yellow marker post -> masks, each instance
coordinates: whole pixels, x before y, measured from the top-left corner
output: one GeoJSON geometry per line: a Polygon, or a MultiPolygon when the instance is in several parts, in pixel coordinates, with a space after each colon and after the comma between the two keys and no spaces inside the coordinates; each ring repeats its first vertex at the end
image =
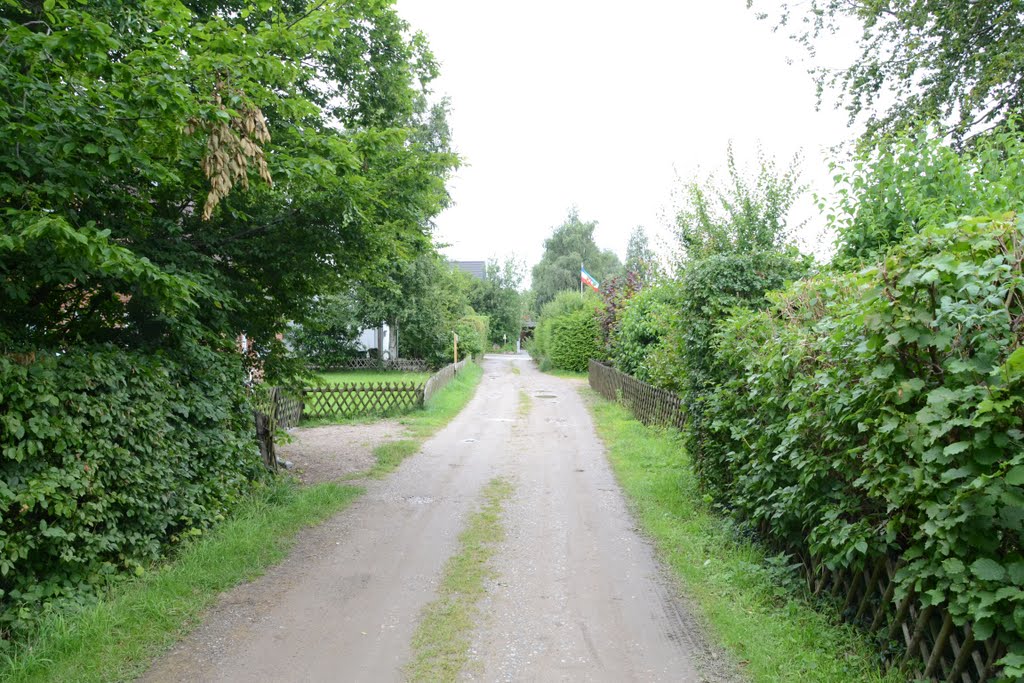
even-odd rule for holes
{"type": "Polygon", "coordinates": [[[458,363],[458,342],[459,338],[457,332],[453,332],[454,340],[453,344],[454,354],[454,363],[458,363]]]}

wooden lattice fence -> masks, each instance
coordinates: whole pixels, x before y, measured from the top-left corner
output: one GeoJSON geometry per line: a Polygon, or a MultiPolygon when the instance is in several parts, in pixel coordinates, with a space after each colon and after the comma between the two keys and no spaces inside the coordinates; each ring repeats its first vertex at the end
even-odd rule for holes
{"type": "Polygon", "coordinates": [[[616,369],[593,360],[589,364],[589,383],[592,388],[607,399],[621,402],[628,407],[637,419],[647,425],[667,425],[682,429],[687,418],[680,398],[677,394],[654,387],[616,369]]]}
{"type": "Polygon", "coordinates": [[[449,364],[430,377],[424,387],[424,403],[429,400],[434,394],[442,388],[464,368],[468,362],[471,362],[471,358],[466,358],[457,363],[449,364]]]}
{"type": "Polygon", "coordinates": [[[423,406],[425,384],[412,382],[388,382],[386,383],[349,383],[307,388],[303,389],[303,416],[311,418],[334,417],[345,417],[372,414],[389,414],[423,406]]]}
{"type": "Polygon", "coordinates": [[[803,550],[790,551],[800,559],[804,576],[814,596],[828,596],[841,601],[841,612],[845,619],[877,635],[884,645],[887,667],[899,666],[914,680],[945,681],[952,683],[982,683],[999,675],[995,662],[1005,654],[1005,646],[993,637],[983,641],[976,640],[971,623],[956,627],[950,614],[941,607],[922,605],[917,595],[911,592],[897,601],[895,576],[901,564],[892,558],[882,558],[866,566],[830,569],[803,550]]]}
{"type": "MultiPolygon", "coordinates": [[[[976,640],[971,624],[956,627],[950,614],[940,607],[923,605],[913,592],[898,599],[896,576],[900,563],[896,558],[885,557],[865,566],[830,569],[809,553],[804,545],[791,546],[786,549],[792,557],[799,558],[805,580],[814,596],[830,597],[840,603],[843,618],[877,635],[881,643],[887,665],[900,667],[915,680],[945,681],[949,683],[982,683],[999,675],[995,663],[1006,653],[1005,646],[994,637],[981,641],[976,640]]],[[[668,424],[681,428],[685,425],[685,410],[679,397],[651,386],[615,369],[592,360],[589,365],[589,383],[594,390],[610,400],[622,402],[644,424],[668,424]]],[[[761,536],[772,539],[769,527],[761,525],[761,536]]]]}
{"type": "Polygon", "coordinates": [[[290,395],[280,387],[274,387],[271,391],[271,398],[273,409],[272,416],[275,427],[283,429],[289,429],[298,425],[303,414],[304,406],[302,398],[290,395]]]}
{"type": "Polygon", "coordinates": [[[419,359],[400,359],[384,360],[372,358],[353,358],[339,365],[322,369],[334,371],[384,371],[407,372],[425,372],[431,369],[427,361],[419,359]]]}

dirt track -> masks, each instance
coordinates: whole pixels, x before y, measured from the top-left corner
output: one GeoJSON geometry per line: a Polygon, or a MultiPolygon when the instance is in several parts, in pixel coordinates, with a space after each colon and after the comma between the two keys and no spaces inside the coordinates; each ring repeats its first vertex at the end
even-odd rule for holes
{"type": "Polygon", "coordinates": [[[385,481],[368,483],[368,492],[349,509],[303,536],[291,557],[260,580],[229,592],[191,636],[157,662],[142,681],[399,681],[410,654],[410,639],[422,607],[432,599],[445,561],[457,548],[457,537],[485,482],[503,475],[516,487],[505,513],[507,538],[497,556],[498,578],[490,585],[465,678],[484,681],[671,681],[732,680],[658,566],[648,543],[637,534],[574,382],[539,374],[525,357],[494,356],[484,361],[485,376],[470,406],[385,481]],[[520,392],[531,396],[528,415],[519,414],[520,392]]]}

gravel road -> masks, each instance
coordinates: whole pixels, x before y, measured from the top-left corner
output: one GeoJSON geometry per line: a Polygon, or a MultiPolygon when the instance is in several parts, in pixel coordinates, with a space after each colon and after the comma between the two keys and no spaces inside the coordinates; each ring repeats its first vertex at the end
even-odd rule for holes
{"type": "Polygon", "coordinates": [[[507,537],[496,557],[497,577],[489,586],[464,679],[482,681],[733,681],[737,678],[723,656],[708,644],[670,579],[659,566],[649,543],[636,531],[574,381],[540,374],[526,356],[487,356],[483,381],[467,408],[385,481],[368,482],[366,494],[341,514],[303,535],[291,557],[259,580],[228,592],[190,636],[154,664],[141,681],[401,681],[420,611],[433,598],[446,559],[457,550],[457,538],[485,483],[504,475],[516,488],[504,511],[507,537]],[[529,396],[529,412],[520,410],[521,394],[529,396]]]}

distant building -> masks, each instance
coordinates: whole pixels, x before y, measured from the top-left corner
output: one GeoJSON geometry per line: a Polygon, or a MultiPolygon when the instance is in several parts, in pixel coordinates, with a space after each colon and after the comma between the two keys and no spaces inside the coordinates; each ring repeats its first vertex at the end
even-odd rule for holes
{"type": "Polygon", "coordinates": [[[478,279],[482,280],[486,279],[486,261],[449,261],[449,265],[455,267],[464,272],[478,279]]]}

